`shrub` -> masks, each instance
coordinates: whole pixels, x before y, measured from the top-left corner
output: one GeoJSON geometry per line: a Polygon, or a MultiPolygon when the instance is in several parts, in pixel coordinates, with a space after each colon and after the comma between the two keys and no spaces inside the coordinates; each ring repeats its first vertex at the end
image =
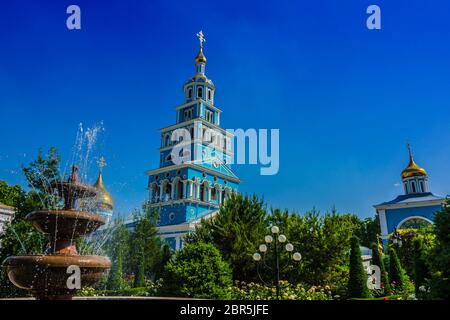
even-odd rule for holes
{"type": "Polygon", "coordinates": [[[219,251],[212,244],[198,243],[196,244],[189,244],[177,252],[174,260],[169,261],[165,267],[163,274],[163,293],[172,296],[180,296],[197,298],[230,299],[229,288],[232,285],[231,270],[228,264],[223,260],[219,251]]]}
{"type": "MultiPolygon", "coordinates": [[[[281,291],[280,299],[285,300],[332,300],[332,296],[330,287],[311,286],[309,288],[302,284],[293,285],[285,281],[280,281],[281,291]]],[[[276,300],[276,289],[273,287],[269,287],[261,284],[250,282],[250,283],[235,281],[235,285],[231,289],[231,298],[237,300],[276,300]]]]}
{"type": "Polygon", "coordinates": [[[348,293],[350,298],[365,298],[370,297],[370,292],[367,285],[368,279],[367,273],[364,268],[362,261],[361,252],[359,243],[359,239],[356,237],[352,237],[351,242],[350,265],[350,270],[348,286],[348,293]]]}

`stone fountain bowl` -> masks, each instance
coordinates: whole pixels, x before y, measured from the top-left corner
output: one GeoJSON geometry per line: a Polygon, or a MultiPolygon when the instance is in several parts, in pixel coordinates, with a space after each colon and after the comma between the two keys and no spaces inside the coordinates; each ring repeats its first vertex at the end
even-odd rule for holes
{"type": "Polygon", "coordinates": [[[68,273],[68,266],[78,266],[80,269],[80,275],[81,287],[89,287],[101,280],[104,274],[111,266],[111,262],[107,257],[97,256],[63,255],[32,255],[28,256],[16,256],[8,257],[4,262],[3,266],[6,268],[9,279],[19,288],[30,290],[37,299],[69,299],[76,294],[77,289],[69,289],[67,281],[74,271],[68,273]]]}
{"type": "Polygon", "coordinates": [[[56,191],[60,197],[65,197],[69,195],[78,199],[81,198],[85,198],[96,197],[97,191],[95,187],[79,183],[65,182],[56,182],[51,185],[51,189],[56,191]]]}
{"type": "Polygon", "coordinates": [[[80,236],[88,234],[96,230],[105,223],[105,218],[97,214],[74,210],[61,210],[47,211],[35,211],[27,215],[27,219],[31,222],[36,229],[41,232],[47,234],[56,235],[57,239],[64,239],[68,240],[77,238],[80,236]]]}

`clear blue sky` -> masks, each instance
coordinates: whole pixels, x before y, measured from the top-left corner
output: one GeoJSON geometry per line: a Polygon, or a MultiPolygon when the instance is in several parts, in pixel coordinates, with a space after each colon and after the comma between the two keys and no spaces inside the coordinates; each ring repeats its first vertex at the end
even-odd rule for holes
{"type": "MultiPolygon", "coordinates": [[[[189,1],[107,0],[37,1],[3,2],[0,11],[0,178],[11,183],[25,183],[18,172],[20,164],[30,162],[36,155],[38,147],[57,146],[65,163],[69,160],[79,122],[89,127],[103,120],[104,129],[94,153],[108,158],[105,181],[115,199],[117,212],[126,213],[146,198],[146,178],[144,171],[158,166],[159,129],[175,122],[175,107],[183,102],[182,84],[194,74],[194,58],[199,48],[195,33],[202,29],[206,36],[207,74],[217,86],[216,103],[223,110],[222,125],[227,128],[279,128],[281,143],[280,173],[275,176],[260,176],[258,166],[240,166],[234,169],[242,179],[241,191],[260,194],[272,206],[304,211],[313,207],[325,211],[334,205],[341,212],[352,212],[364,217],[374,215],[373,204],[388,200],[401,193],[400,172],[407,164],[406,142],[411,142],[417,162],[429,171],[432,192],[442,195],[450,194],[450,58],[450,3],[446,1],[322,1],[189,1]],[[65,27],[66,7],[71,4],[80,5],[82,13],[82,30],[70,31],[65,27]],[[366,28],[366,7],[371,4],[380,5],[382,12],[382,30],[372,32],[366,28]]],[[[95,179],[96,169],[92,167],[91,178],[95,179]]]]}

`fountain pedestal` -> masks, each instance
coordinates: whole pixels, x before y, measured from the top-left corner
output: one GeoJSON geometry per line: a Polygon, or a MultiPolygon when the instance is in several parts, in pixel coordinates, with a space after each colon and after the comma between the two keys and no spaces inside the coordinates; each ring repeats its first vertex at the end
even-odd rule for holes
{"type": "Polygon", "coordinates": [[[72,289],[67,280],[73,274],[68,267],[75,266],[80,269],[80,281],[82,287],[92,286],[101,279],[104,274],[111,266],[111,262],[107,257],[97,256],[87,256],[79,255],[76,249],[75,242],[80,236],[88,234],[96,230],[105,223],[105,219],[97,214],[75,210],[75,204],[78,199],[95,197],[96,189],[78,182],[77,173],[77,167],[73,166],[71,175],[68,182],[60,182],[52,185],[52,189],[57,192],[64,200],[64,210],[45,210],[32,212],[26,217],[38,231],[48,235],[49,241],[48,250],[42,255],[16,256],[8,257],[3,264],[12,283],[18,287],[31,291],[34,297],[41,300],[71,300],[76,293],[77,289],[72,289]]]}

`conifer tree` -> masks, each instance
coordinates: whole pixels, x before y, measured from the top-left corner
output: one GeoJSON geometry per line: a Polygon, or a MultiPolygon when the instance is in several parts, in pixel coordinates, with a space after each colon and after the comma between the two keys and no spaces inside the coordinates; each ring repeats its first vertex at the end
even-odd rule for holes
{"type": "Polygon", "coordinates": [[[385,268],[384,263],[377,244],[373,243],[375,244],[372,244],[372,264],[378,266],[380,269],[380,278],[381,284],[383,288],[384,294],[390,294],[391,292],[390,284],[388,275],[385,268]]]}
{"type": "Polygon", "coordinates": [[[350,270],[348,286],[348,293],[350,298],[366,298],[370,297],[370,292],[367,285],[368,279],[367,273],[364,268],[362,260],[360,246],[358,237],[352,237],[351,240],[350,265],[350,270]]]}
{"type": "Polygon", "coordinates": [[[407,281],[405,272],[401,265],[401,264],[395,249],[391,247],[389,250],[389,280],[390,278],[392,288],[398,290],[402,290],[404,287],[407,281]]]}

